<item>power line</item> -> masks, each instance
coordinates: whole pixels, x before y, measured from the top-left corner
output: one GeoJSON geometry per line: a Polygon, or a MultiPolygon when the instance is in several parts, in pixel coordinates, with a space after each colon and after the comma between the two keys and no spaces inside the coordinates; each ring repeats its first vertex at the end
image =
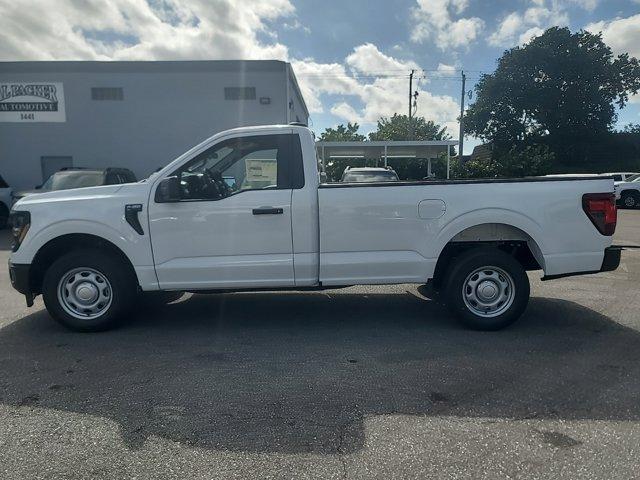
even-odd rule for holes
{"type": "MultiPolygon", "coordinates": [[[[385,69],[385,70],[362,72],[363,73],[331,72],[316,72],[300,73],[296,75],[300,77],[308,78],[312,77],[325,78],[330,78],[334,77],[343,78],[409,78],[409,73],[404,69],[385,69]]],[[[421,78],[460,79],[458,75],[462,73],[463,69],[456,69],[443,71],[442,69],[413,69],[414,73],[421,74],[421,78]]],[[[484,70],[463,70],[468,73],[474,73],[474,75],[467,75],[467,78],[481,78],[483,75],[491,73],[484,70]]]]}
{"type": "MultiPolygon", "coordinates": [[[[397,75],[375,74],[360,75],[338,74],[298,74],[297,78],[332,78],[339,79],[343,78],[348,79],[375,79],[398,78],[408,79],[410,75],[397,75]]],[[[418,79],[427,80],[442,80],[461,81],[460,76],[452,76],[435,75],[431,76],[422,76],[418,79]]],[[[470,76],[466,75],[467,80],[480,80],[482,76],[470,76]]]]}

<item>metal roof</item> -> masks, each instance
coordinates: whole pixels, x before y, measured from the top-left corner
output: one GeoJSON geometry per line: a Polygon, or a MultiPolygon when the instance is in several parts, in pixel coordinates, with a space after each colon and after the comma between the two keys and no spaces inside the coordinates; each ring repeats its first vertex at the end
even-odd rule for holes
{"type": "Polygon", "coordinates": [[[316,142],[316,148],[324,170],[325,162],[333,158],[354,158],[383,159],[386,167],[388,159],[392,158],[419,159],[429,159],[429,173],[432,159],[438,159],[445,153],[447,162],[447,178],[449,178],[450,147],[458,144],[458,140],[435,140],[431,141],[320,141],[316,142]]]}
{"type": "Polygon", "coordinates": [[[443,140],[441,141],[382,141],[342,142],[322,141],[316,142],[316,146],[324,158],[335,157],[344,157],[349,155],[368,158],[383,158],[386,152],[386,157],[429,158],[435,158],[442,154],[447,152],[450,147],[459,144],[454,140],[443,140]]]}
{"type": "Polygon", "coordinates": [[[41,61],[0,61],[0,67],[3,73],[45,73],[80,72],[103,73],[119,73],[142,72],[148,73],[161,72],[200,72],[237,71],[284,71],[288,62],[273,60],[181,60],[159,61],[154,60],[114,61],[99,61],[79,60],[67,61],[63,60],[41,61]]]}

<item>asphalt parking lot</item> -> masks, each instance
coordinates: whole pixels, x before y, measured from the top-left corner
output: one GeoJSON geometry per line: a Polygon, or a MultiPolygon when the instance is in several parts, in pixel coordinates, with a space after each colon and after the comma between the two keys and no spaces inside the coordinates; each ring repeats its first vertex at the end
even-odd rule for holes
{"type": "MultiPolygon", "coordinates": [[[[640,249],[628,249],[617,272],[542,282],[532,273],[532,299],[522,320],[505,331],[491,333],[462,330],[441,306],[423,296],[415,286],[359,287],[320,293],[193,295],[160,309],[138,307],[135,321],[118,330],[99,334],[74,334],[50,321],[40,299],[28,310],[22,297],[11,289],[5,268],[0,280],[0,479],[53,478],[183,478],[187,479],[278,478],[640,478],[640,249]]],[[[615,243],[640,247],[640,211],[621,211],[615,243]]],[[[0,264],[7,264],[8,238],[0,239],[0,264]]]]}

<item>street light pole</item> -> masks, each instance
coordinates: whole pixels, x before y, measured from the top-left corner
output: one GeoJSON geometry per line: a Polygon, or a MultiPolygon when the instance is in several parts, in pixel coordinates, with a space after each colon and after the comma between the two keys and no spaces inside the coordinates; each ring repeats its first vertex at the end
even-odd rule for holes
{"type": "Polygon", "coordinates": [[[464,113],[465,91],[465,87],[466,77],[463,70],[461,73],[462,77],[461,101],[459,125],[460,126],[459,133],[459,150],[458,154],[460,159],[462,159],[464,142],[464,113]]]}
{"type": "Polygon", "coordinates": [[[413,140],[413,136],[412,113],[412,91],[413,93],[412,85],[413,77],[415,70],[412,69],[409,76],[409,100],[408,109],[409,133],[408,131],[409,136],[409,140],[413,140]]]}

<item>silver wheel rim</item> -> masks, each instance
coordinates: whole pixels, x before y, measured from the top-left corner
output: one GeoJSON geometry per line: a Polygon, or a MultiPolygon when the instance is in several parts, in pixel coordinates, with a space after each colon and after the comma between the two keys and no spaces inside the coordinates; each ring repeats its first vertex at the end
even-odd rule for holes
{"type": "Polygon", "coordinates": [[[499,316],[510,308],[513,303],[515,296],[515,291],[514,282],[511,276],[501,268],[490,266],[485,266],[475,270],[468,275],[463,283],[462,292],[463,299],[466,306],[472,313],[481,317],[488,318],[499,316]]]}
{"type": "Polygon", "coordinates": [[[69,271],[59,280],[57,291],[59,303],[68,314],[78,319],[87,320],[98,318],[108,310],[112,302],[112,288],[107,278],[101,273],[93,268],[83,267],[79,267],[69,271]]]}
{"type": "Polygon", "coordinates": [[[626,196],[624,202],[626,207],[631,207],[635,206],[635,199],[631,196],[626,196]]]}

